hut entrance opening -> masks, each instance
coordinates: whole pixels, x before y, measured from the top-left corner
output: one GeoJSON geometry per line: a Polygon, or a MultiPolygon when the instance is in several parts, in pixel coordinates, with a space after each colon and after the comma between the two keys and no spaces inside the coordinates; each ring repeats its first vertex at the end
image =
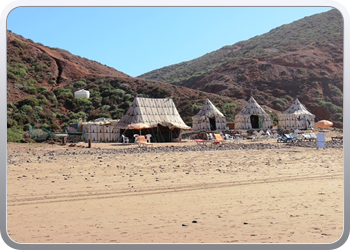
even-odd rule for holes
{"type": "Polygon", "coordinates": [[[215,131],[216,129],[216,121],[214,116],[213,118],[209,118],[209,120],[211,131],[215,131]]]}
{"type": "Polygon", "coordinates": [[[169,129],[167,126],[163,126],[159,124],[158,125],[157,127],[138,130],[139,129],[122,129],[120,130],[120,134],[122,134],[127,137],[128,137],[130,142],[134,142],[135,140],[134,135],[136,134],[145,136],[146,134],[150,134],[152,135],[151,140],[151,142],[171,142],[175,139],[180,137],[181,132],[182,131],[178,128],[169,129]]]}
{"type": "Polygon", "coordinates": [[[170,129],[169,127],[158,124],[157,130],[157,134],[158,142],[171,142],[175,139],[180,137],[181,130],[178,128],[174,128],[170,129]]]}
{"type": "Polygon", "coordinates": [[[259,128],[259,116],[255,115],[251,115],[250,118],[251,124],[253,129],[259,128]]]}

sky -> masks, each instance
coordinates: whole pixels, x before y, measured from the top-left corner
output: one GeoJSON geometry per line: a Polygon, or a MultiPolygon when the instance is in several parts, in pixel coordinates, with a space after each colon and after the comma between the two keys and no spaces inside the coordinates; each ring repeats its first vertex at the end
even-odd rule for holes
{"type": "Polygon", "coordinates": [[[10,12],[7,19],[7,29],[26,38],[50,47],[64,49],[75,55],[99,62],[134,77],[150,71],[174,64],[194,59],[221,48],[268,32],[272,29],[292,22],[314,14],[330,11],[330,7],[18,7],[10,12]]]}

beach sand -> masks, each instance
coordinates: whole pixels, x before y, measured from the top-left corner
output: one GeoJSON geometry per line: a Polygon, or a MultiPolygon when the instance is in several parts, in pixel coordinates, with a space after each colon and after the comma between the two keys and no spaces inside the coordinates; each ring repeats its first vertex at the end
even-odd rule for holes
{"type": "MultiPolygon", "coordinates": [[[[38,144],[22,144],[8,143],[7,188],[7,227],[10,238],[17,243],[271,243],[332,243],[341,237],[343,230],[343,148],[316,149],[315,147],[302,147],[290,146],[285,143],[277,143],[275,139],[267,142],[271,145],[281,145],[282,148],[214,150],[211,145],[203,146],[197,145],[192,141],[154,144],[152,149],[138,149],[136,144],[104,143],[94,143],[91,148],[85,148],[87,143],[74,146],[42,143],[38,144]],[[206,147],[211,150],[192,151],[188,150],[171,152],[171,149],[185,146],[192,147],[206,147]],[[129,149],[135,149],[133,154],[128,153],[129,149]]],[[[255,143],[244,140],[243,145],[251,145],[255,143]]]]}

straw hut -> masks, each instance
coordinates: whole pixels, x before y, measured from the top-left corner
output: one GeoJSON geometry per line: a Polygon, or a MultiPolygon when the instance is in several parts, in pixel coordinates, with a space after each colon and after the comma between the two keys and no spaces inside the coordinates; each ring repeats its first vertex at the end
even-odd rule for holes
{"type": "Polygon", "coordinates": [[[226,130],[226,119],[224,115],[213,105],[211,101],[207,98],[204,104],[201,109],[196,115],[192,117],[192,124],[193,132],[219,131],[223,131],[226,130]]]}
{"type": "Polygon", "coordinates": [[[235,129],[267,129],[271,127],[271,121],[270,117],[262,108],[256,101],[253,97],[250,97],[250,98],[246,104],[243,108],[235,117],[235,129]]]}
{"type": "Polygon", "coordinates": [[[113,125],[114,125],[120,120],[113,120],[105,118],[100,118],[93,121],[85,122],[82,123],[83,131],[86,135],[86,139],[91,139],[91,142],[116,142],[117,140],[117,129],[115,129],[113,125]]]}
{"type": "Polygon", "coordinates": [[[181,139],[181,133],[190,132],[192,129],[184,123],[178,112],[172,99],[164,98],[166,99],[159,99],[135,97],[132,104],[129,108],[126,113],[117,124],[113,125],[120,133],[116,136],[119,142],[121,139],[121,135],[128,137],[130,142],[134,140],[134,134],[143,135],[148,134],[152,134],[151,140],[157,142],[169,142],[176,141],[181,139]]]}
{"type": "Polygon", "coordinates": [[[311,113],[302,105],[298,99],[295,99],[294,101],[287,110],[282,113],[278,115],[278,126],[285,129],[309,129],[314,128],[314,121],[315,117],[316,116],[311,113]]]}

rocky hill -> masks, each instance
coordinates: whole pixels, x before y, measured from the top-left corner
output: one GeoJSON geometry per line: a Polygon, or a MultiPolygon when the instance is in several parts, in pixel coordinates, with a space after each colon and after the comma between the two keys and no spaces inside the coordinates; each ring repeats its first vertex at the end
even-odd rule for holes
{"type": "Polygon", "coordinates": [[[7,36],[7,126],[10,131],[18,131],[14,135],[26,128],[27,124],[45,127],[53,131],[61,131],[68,123],[75,122],[80,118],[84,120],[90,120],[101,117],[106,117],[119,120],[124,114],[136,95],[154,98],[164,98],[169,97],[173,99],[184,121],[190,125],[192,121],[191,117],[197,113],[207,97],[224,113],[232,118],[237,109],[243,105],[242,101],[180,86],[149,80],[134,78],[112,68],[94,61],[74,55],[63,49],[48,47],[8,31],[7,36]],[[74,91],[83,88],[90,91],[90,99],[74,99],[74,91]]]}
{"type": "Polygon", "coordinates": [[[68,123],[75,122],[80,118],[87,120],[103,117],[118,119],[122,117],[136,96],[156,98],[172,98],[185,122],[191,126],[191,117],[199,111],[207,97],[226,115],[228,122],[232,121],[251,94],[271,115],[276,125],[278,112],[285,110],[294,99],[298,98],[319,119],[331,119],[337,127],[342,127],[343,109],[343,20],[337,9],[313,16],[276,28],[265,34],[225,47],[196,59],[153,71],[136,78],[131,77],[117,70],[97,62],[74,55],[63,49],[49,47],[8,31],[7,36],[7,116],[8,140],[19,141],[17,135],[29,125],[45,127],[52,131],[61,131],[68,123]],[[82,88],[90,90],[90,99],[74,99],[74,91],[82,88]]]}
{"type": "Polygon", "coordinates": [[[293,100],[297,98],[315,115],[317,120],[326,119],[332,120],[337,127],[342,127],[343,111],[343,18],[338,10],[333,9],[327,12],[311,16],[276,28],[265,34],[227,46],[196,59],[155,70],[139,76],[140,78],[149,79],[165,82],[178,86],[184,86],[190,88],[233,98],[247,100],[252,94],[259,103],[280,111],[286,110],[293,100]]]}

